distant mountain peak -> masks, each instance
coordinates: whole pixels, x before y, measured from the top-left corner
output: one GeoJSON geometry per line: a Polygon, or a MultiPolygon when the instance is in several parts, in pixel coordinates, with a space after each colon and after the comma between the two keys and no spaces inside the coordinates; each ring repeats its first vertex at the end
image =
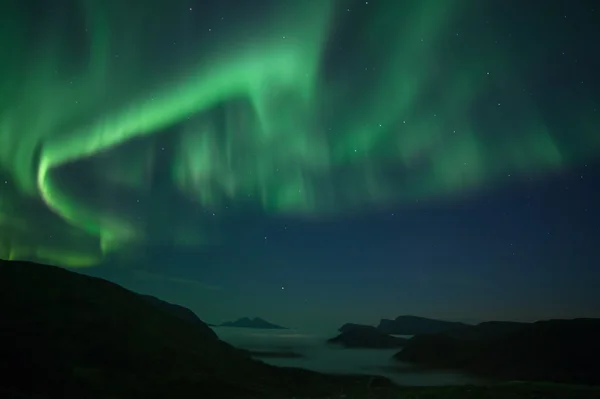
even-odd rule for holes
{"type": "Polygon", "coordinates": [[[248,328],[263,329],[288,329],[286,328],[269,322],[261,318],[257,317],[251,318],[247,317],[243,317],[231,322],[225,322],[219,326],[228,327],[248,328]]]}

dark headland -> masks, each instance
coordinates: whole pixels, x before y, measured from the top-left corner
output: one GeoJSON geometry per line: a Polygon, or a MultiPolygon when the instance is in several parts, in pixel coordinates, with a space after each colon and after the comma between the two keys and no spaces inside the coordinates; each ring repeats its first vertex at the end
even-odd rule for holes
{"type": "Polygon", "coordinates": [[[330,343],[338,343],[348,348],[381,348],[402,347],[393,359],[423,368],[436,369],[459,370],[483,377],[498,380],[548,381],[571,384],[600,385],[600,319],[583,319],[549,320],[532,323],[497,321],[484,322],[476,325],[449,322],[412,316],[401,316],[393,320],[383,320],[377,327],[358,324],[348,323],[339,328],[341,334],[329,340],[330,343]],[[390,332],[412,334],[413,338],[405,339],[392,336],[390,332]]]}
{"type": "Polygon", "coordinates": [[[402,315],[393,320],[382,319],[377,327],[378,330],[383,333],[395,335],[406,335],[429,334],[441,333],[449,330],[469,326],[463,323],[439,320],[409,315],[402,315]]]}
{"type": "Polygon", "coordinates": [[[367,325],[351,323],[347,323],[338,329],[339,335],[326,341],[329,343],[338,344],[347,348],[369,348],[373,349],[396,348],[403,347],[408,341],[406,338],[396,337],[392,335],[414,335],[439,333],[458,328],[466,327],[466,324],[425,318],[416,316],[407,315],[398,317],[394,320],[382,319],[377,327],[367,325]]]}
{"type": "Polygon", "coordinates": [[[326,341],[331,344],[338,344],[347,348],[360,348],[383,349],[403,347],[407,341],[407,339],[392,336],[381,332],[376,328],[372,326],[354,325],[349,329],[346,325],[340,328],[341,334],[326,341]]]}
{"type": "Polygon", "coordinates": [[[32,399],[65,398],[187,398],[208,397],[217,399],[272,398],[343,398],[347,399],[370,398],[523,398],[527,397],[582,398],[598,397],[599,391],[589,388],[523,383],[476,387],[443,387],[437,388],[397,387],[384,378],[368,376],[334,376],[292,368],[277,368],[253,359],[246,351],[237,349],[221,341],[207,325],[180,307],[140,295],[105,280],[87,276],[56,267],[23,262],[0,261],[0,397],[32,399]]]}
{"type": "Polygon", "coordinates": [[[483,376],[506,380],[548,381],[575,384],[600,385],[600,319],[541,320],[534,323],[487,322],[474,326],[467,326],[436,334],[418,335],[409,340],[401,351],[394,356],[398,360],[430,368],[459,369],[483,376]]]}

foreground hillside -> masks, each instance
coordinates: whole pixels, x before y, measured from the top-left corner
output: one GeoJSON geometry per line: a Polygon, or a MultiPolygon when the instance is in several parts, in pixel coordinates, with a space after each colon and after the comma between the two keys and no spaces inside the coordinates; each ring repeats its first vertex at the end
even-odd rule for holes
{"type": "Polygon", "coordinates": [[[35,395],[42,397],[128,398],[135,397],[185,397],[189,394],[205,394],[215,398],[254,398],[285,397],[293,394],[334,393],[347,384],[368,384],[368,378],[335,378],[314,373],[276,368],[252,359],[247,353],[220,341],[211,329],[199,321],[186,320],[176,313],[157,306],[146,298],[107,281],[71,272],[60,268],[29,263],[0,261],[0,309],[2,316],[0,327],[0,387],[7,392],[35,395]]]}
{"type": "Polygon", "coordinates": [[[245,351],[238,350],[223,342],[199,319],[191,319],[166,306],[158,306],[146,298],[107,281],[70,272],[60,268],[29,263],[0,261],[0,392],[1,398],[195,398],[199,397],[222,398],[357,398],[497,398],[544,397],[548,391],[554,395],[545,397],[585,398],[597,397],[598,393],[590,390],[550,386],[508,385],[489,387],[403,388],[394,386],[385,379],[365,376],[330,376],[302,370],[277,368],[252,359],[245,351]]]}

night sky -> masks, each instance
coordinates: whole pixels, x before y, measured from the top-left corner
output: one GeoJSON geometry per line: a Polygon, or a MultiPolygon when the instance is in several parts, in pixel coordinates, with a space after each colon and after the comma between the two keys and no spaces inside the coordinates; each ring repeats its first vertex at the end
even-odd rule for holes
{"type": "Polygon", "coordinates": [[[333,327],[345,322],[372,323],[404,314],[473,322],[493,319],[520,320],[600,316],[600,6],[594,1],[369,0],[357,1],[302,0],[2,0],[0,14],[0,257],[55,264],[109,279],[132,289],[191,307],[205,322],[217,322],[253,315],[290,327],[333,327]]]}

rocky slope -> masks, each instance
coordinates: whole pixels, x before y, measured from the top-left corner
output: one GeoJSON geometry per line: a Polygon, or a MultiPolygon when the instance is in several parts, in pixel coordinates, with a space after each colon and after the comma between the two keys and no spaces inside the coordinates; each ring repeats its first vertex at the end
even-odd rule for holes
{"type": "Polygon", "coordinates": [[[180,318],[189,322],[193,324],[204,326],[212,326],[206,323],[205,323],[191,310],[183,306],[176,304],[171,303],[149,295],[141,295],[141,297],[145,299],[154,305],[163,310],[173,314],[180,318]]]}

